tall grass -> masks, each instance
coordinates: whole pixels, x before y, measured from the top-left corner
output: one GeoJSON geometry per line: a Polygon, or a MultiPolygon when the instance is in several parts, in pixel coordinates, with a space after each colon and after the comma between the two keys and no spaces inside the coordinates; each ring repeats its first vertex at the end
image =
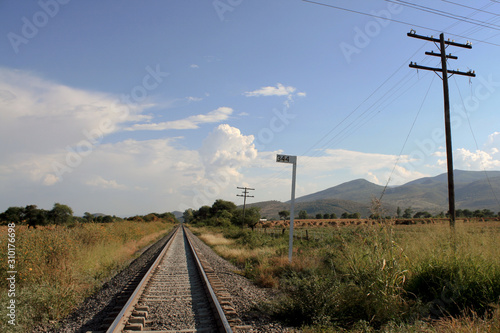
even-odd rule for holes
{"type": "MultiPolygon", "coordinates": [[[[52,226],[29,229],[25,226],[16,226],[16,271],[16,313],[17,325],[13,327],[7,323],[6,307],[2,306],[0,312],[0,332],[24,332],[34,325],[57,321],[70,313],[78,303],[91,294],[106,279],[123,266],[141,248],[158,239],[172,228],[172,224],[159,222],[141,223],[124,221],[107,224],[78,224],[71,228],[60,226],[52,226]]],[[[3,269],[6,265],[6,257],[2,255],[0,264],[2,268],[0,272],[1,285],[0,304],[4,305],[8,303],[6,284],[7,270],[3,269]]]]}
{"type": "Polygon", "coordinates": [[[459,328],[465,332],[465,327],[477,327],[476,331],[482,331],[482,327],[498,327],[500,316],[498,309],[500,293],[500,223],[457,223],[454,232],[446,224],[428,224],[405,226],[381,225],[365,225],[328,228],[330,236],[318,241],[295,241],[292,265],[286,259],[288,234],[278,240],[263,234],[253,234],[244,231],[224,233],[232,241],[225,245],[227,252],[240,253],[232,260],[243,268],[242,272],[264,286],[280,288],[283,296],[277,301],[267,305],[266,309],[285,322],[312,331],[324,331],[349,330],[353,332],[370,332],[376,330],[384,332],[442,331],[445,326],[459,328]],[[256,247],[262,251],[253,252],[256,247]]]}

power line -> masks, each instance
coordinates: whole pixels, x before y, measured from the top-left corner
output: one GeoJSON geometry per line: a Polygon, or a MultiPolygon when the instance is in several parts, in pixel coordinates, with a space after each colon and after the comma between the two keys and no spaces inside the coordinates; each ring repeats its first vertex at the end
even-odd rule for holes
{"type": "MultiPolygon", "coordinates": [[[[465,111],[464,113],[465,113],[472,136],[476,147],[476,151],[480,151],[476,138],[475,134],[472,127],[468,113],[466,109],[464,101],[462,96],[461,91],[456,80],[456,78],[453,79],[455,79],[455,83],[465,111]]],[[[482,160],[480,160],[481,168],[482,168],[493,195],[499,207],[500,207],[500,201],[495,192],[492,184],[482,160]]]]}
{"type": "Polygon", "coordinates": [[[392,170],[389,176],[386,184],[379,198],[379,202],[381,202],[384,195],[388,187],[395,170],[403,153],[405,147],[409,139],[411,133],[421,112],[421,111],[426,100],[435,77],[433,77],[433,79],[430,84],[422,102],[412,124],[405,140],[399,154],[392,170]]]}
{"type": "MultiPolygon", "coordinates": [[[[304,2],[336,9],[362,15],[381,19],[390,21],[401,24],[410,25],[419,28],[435,31],[439,31],[441,29],[436,29],[424,26],[403,21],[385,17],[373,14],[367,13],[362,12],[351,9],[341,7],[323,3],[310,0],[301,0],[304,2]]],[[[450,32],[444,31],[446,34],[478,42],[496,46],[500,46],[500,44],[490,42],[483,40],[473,38],[456,34],[450,32]]]]}
{"type": "Polygon", "coordinates": [[[418,10],[445,17],[458,20],[459,21],[484,27],[489,28],[496,30],[500,30],[500,26],[494,24],[471,18],[470,18],[456,14],[449,13],[444,11],[421,5],[415,4],[401,0],[396,1],[392,0],[384,0],[384,1],[397,4],[418,10]]]}
{"type": "Polygon", "coordinates": [[[472,47],[469,43],[465,44],[456,43],[452,41],[445,41],[443,32],[440,34],[440,38],[438,39],[426,36],[418,35],[412,30],[407,36],[433,42],[435,43],[439,42],[439,47],[440,53],[426,52],[426,55],[436,56],[441,58],[441,68],[432,68],[415,64],[413,62],[408,66],[411,68],[421,69],[434,71],[437,74],[442,72],[444,101],[444,112],[445,124],[446,144],[448,187],[449,212],[450,218],[450,226],[453,228],[455,224],[456,215],[455,210],[455,199],[454,176],[452,150],[450,106],[449,99],[448,77],[448,73],[472,77],[476,77],[472,71],[466,72],[447,70],[447,59],[459,59],[455,56],[449,55],[446,54],[446,46],[453,46],[470,49],[472,47]]]}
{"type": "MultiPolygon", "coordinates": [[[[500,16],[500,14],[488,11],[465,5],[451,1],[447,0],[440,0],[443,2],[449,3],[454,5],[470,9],[480,12],[481,12],[497,16],[500,16]]],[[[483,7],[483,8],[491,6],[493,4],[489,4],[483,7]]]]}
{"type": "MultiPolygon", "coordinates": [[[[334,142],[340,142],[356,131],[358,129],[353,129],[354,125],[358,125],[357,128],[362,127],[357,123],[352,121],[343,128],[341,126],[345,123],[366,103],[388,84],[388,83],[401,69],[405,67],[410,60],[426,45],[424,44],[419,48],[409,57],[387,78],[368,96],[346,116],[338,123],[307,149],[300,155],[304,157],[301,163],[303,166],[307,166],[313,162],[312,158],[318,156],[326,147],[334,144],[334,142]],[[316,147],[318,152],[312,154],[312,156],[304,156],[316,147]],[[340,131],[332,137],[328,139],[328,138],[337,128],[340,131]]],[[[366,114],[365,118],[373,118],[376,114],[370,117],[373,111],[370,111],[382,100],[390,93],[390,99],[395,94],[394,90],[399,90],[407,83],[409,78],[415,76],[416,74],[407,73],[403,79],[394,84],[380,97],[365,110],[357,119],[366,114]],[[404,79],[406,82],[402,83],[404,79]]],[[[278,179],[288,171],[283,168],[283,169],[266,178],[259,182],[259,184],[267,183],[278,179]]],[[[379,110],[383,109],[392,103],[393,101],[382,107],[380,105],[379,110]]],[[[405,92],[412,88],[417,82],[405,90],[405,92]]],[[[380,110],[377,114],[381,112],[380,110]]]]}

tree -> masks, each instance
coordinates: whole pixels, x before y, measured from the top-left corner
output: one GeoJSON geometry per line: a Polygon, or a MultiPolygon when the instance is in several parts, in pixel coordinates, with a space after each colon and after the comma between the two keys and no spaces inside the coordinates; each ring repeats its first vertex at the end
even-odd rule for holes
{"type": "Polygon", "coordinates": [[[109,215],[105,215],[102,220],[102,223],[111,223],[113,222],[113,218],[109,215]]]}
{"type": "Polygon", "coordinates": [[[337,219],[337,215],[335,213],[331,213],[330,216],[331,219],[337,219]]]}
{"type": "Polygon", "coordinates": [[[321,219],[322,218],[322,214],[321,213],[317,213],[319,214],[316,214],[316,219],[321,219]]]}
{"type": "Polygon", "coordinates": [[[464,217],[469,218],[473,217],[473,212],[468,209],[464,209],[462,213],[464,217]]]}
{"type": "Polygon", "coordinates": [[[494,216],[494,212],[488,209],[483,209],[482,212],[483,217],[492,217],[494,216]]]}
{"type": "Polygon", "coordinates": [[[431,218],[432,216],[433,215],[426,211],[419,211],[421,212],[417,212],[413,217],[414,218],[431,218]]]}
{"type": "Polygon", "coordinates": [[[190,207],[189,209],[186,209],[183,214],[183,219],[184,223],[190,223],[194,218],[193,211],[190,207]]]}
{"type": "Polygon", "coordinates": [[[47,222],[47,217],[48,213],[47,211],[42,209],[38,209],[36,205],[27,205],[24,210],[24,218],[28,224],[28,228],[32,227],[36,228],[37,225],[45,225],[47,222]]]}
{"type": "Polygon", "coordinates": [[[299,210],[298,218],[301,219],[307,219],[307,211],[305,210],[301,210],[300,212],[299,210]]]}
{"type": "Polygon", "coordinates": [[[211,207],[206,205],[201,207],[198,210],[194,212],[194,216],[197,221],[197,222],[205,220],[209,218],[210,216],[210,211],[211,207]]]}
{"type": "Polygon", "coordinates": [[[413,209],[410,207],[409,207],[405,209],[403,214],[402,217],[405,218],[411,218],[413,214],[413,209]]]}
{"type": "Polygon", "coordinates": [[[236,204],[232,202],[220,199],[217,199],[213,204],[211,208],[210,209],[210,216],[216,216],[222,211],[226,211],[230,213],[234,212],[237,208],[236,204]]]}
{"type": "Polygon", "coordinates": [[[349,218],[359,219],[361,218],[361,214],[359,212],[355,212],[355,213],[349,215],[349,218]]]}
{"type": "Polygon", "coordinates": [[[346,219],[350,216],[349,215],[347,212],[344,212],[343,214],[342,212],[341,219],[346,219]]]}
{"type": "Polygon", "coordinates": [[[21,222],[22,222],[23,219],[25,214],[25,208],[21,207],[9,207],[6,211],[0,214],[0,222],[6,222],[8,223],[13,222],[17,224],[21,222]]]}
{"type": "Polygon", "coordinates": [[[252,208],[247,208],[245,211],[245,216],[243,221],[244,225],[246,225],[252,229],[252,232],[259,221],[261,217],[260,212],[260,208],[256,207],[250,207],[252,208]]]}
{"type": "MultiPolygon", "coordinates": [[[[164,220],[164,222],[169,222],[174,223],[179,222],[176,217],[174,213],[170,212],[164,212],[166,213],[158,214],[157,215],[159,218],[164,220]]],[[[113,220],[116,221],[120,219],[115,216],[113,216],[113,220]]]]}
{"type": "Polygon", "coordinates": [[[473,213],[473,217],[480,217],[478,218],[484,217],[483,212],[484,211],[479,210],[475,210],[473,213]]]}
{"type": "Polygon", "coordinates": [[[287,220],[289,218],[290,214],[290,212],[285,210],[278,212],[278,214],[280,218],[280,219],[287,220]]]}
{"type": "Polygon", "coordinates": [[[93,214],[89,213],[90,212],[85,212],[83,217],[86,221],[87,222],[93,222],[94,217],[93,214]]]}
{"type": "Polygon", "coordinates": [[[401,209],[398,205],[396,213],[398,219],[399,218],[401,217],[401,209]]]}
{"type": "Polygon", "coordinates": [[[68,206],[63,204],[57,203],[55,203],[52,210],[48,213],[50,218],[54,223],[59,225],[66,224],[72,221],[73,213],[72,209],[68,206]]]}
{"type": "Polygon", "coordinates": [[[330,214],[326,213],[324,214],[323,215],[324,220],[325,219],[329,219],[330,218],[330,214]]]}

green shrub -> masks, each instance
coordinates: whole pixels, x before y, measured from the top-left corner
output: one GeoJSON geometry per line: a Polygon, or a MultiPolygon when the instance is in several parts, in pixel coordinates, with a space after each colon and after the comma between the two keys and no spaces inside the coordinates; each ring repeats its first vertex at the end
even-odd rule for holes
{"type": "Polygon", "coordinates": [[[490,310],[493,304],[498,303],[500,295],[500,271],[498,267],[486,264],[479,258],[466,257],[461,259],[455,258],[447,260],[439,260],[433,259],[429,261],[420,263],[406,286],[407,291],[427,304],[430,316],[440,316],[447,315],[456,316],[466,310],[471,310],[481,315],[490,310]]]}

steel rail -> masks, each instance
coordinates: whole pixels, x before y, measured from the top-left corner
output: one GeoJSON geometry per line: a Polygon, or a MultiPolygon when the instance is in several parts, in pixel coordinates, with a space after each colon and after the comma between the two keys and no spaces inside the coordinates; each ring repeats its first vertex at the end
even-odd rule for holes
{"type": "Polygon", "coordinates": [[[107,333],[116,333],[121,332],[125,329],[126,322],[130,316],[133,310],[133,306],[137,303],[143,291],[153,274],[152,274],[159,264],[161,260],[169,248],[175,236],[179,231],[180,227],[178,226],[176,230],[172,232],[170,237],[163,249],[158,256],[155,261],[150,268],[146,273],[127,302],[122,309],[106,332],[107,333]]]}
{"type": "Polygon", "coordinates": [[[202,265],[195,248],[187,232],[184,232],[184,236],[188,242],[197,265],[198,270],[204,280],[204,284],[210,297],[209,298],[211,302],[215,309],[214,314],[216,315],[219,327],[221,333],[233,333],[232,329],[221,306],[205,272],[202,265]]]}

